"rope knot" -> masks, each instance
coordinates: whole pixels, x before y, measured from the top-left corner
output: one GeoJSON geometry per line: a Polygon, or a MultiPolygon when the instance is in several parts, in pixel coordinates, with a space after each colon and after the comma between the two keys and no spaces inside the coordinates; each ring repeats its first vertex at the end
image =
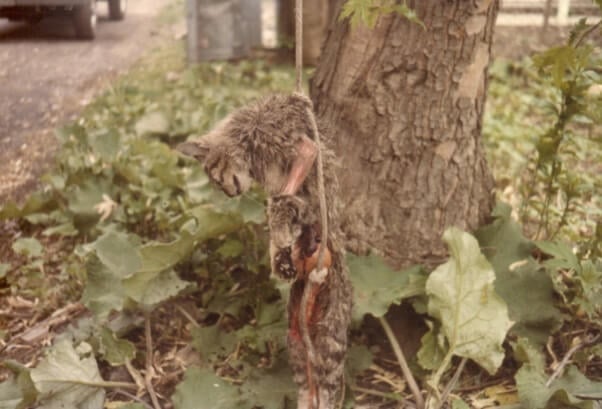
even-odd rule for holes
{"type": "Polygon", "coordinates": [[[296,101],[300,102],[301,104],[305,105],[306,108],[308,108],[313,111],[313,103],[311,99],[302,91],[295,91],[297,92],[293,92],[291,98],[296,101]]]}

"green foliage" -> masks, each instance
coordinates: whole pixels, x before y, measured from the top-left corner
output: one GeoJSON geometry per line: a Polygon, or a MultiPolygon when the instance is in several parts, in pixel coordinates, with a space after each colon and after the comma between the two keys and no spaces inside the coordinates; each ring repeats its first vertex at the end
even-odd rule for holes
{"type": "Polygon", "coordinates": [[[36,258],[42,256],[43,248],[39,241],[34,238],[22,238],[17,240],[13,243],[12,248],[15,253],[20,254],[29,258],[36,258]]]}
{"type": "Polygon", "coordinates": [[[593,399],[599,399],[601,395],[602,383],[591,381],[579,372],[577,368],[571,365],[562,376],[549,383],[549,378],[545,373],[544,358],[540,350],[535,348],[525,339],[520,339],[514,346],[515,354],[522,365],[515,377],[519,395],[522,403],[527,407],[535,409],[548,409],[566,407],[588,409],[594,409],[596,406],[593,399]]]}
{"type": "MultiPolygon", "coordinates": [[[[198,315],[191,319],[191,343],[202,358],[204,368],[189,367],[173,398],[175,408],[288,408],[296,395],[285,357],[287,285],[269,280],[263,224],[265,220],[262,194],[255,192],[233,200],[211,187],[200,165],[173,152],[170,146],[207,130],[233,108],[265,93],[293,89],[293,72],[261,63],[208,64],[190,68],[181,67],[182,55],[164,52],[96,100],[79,120],[57,132],[61,144],[57,168],[44,177],[45,187],[20,206],[9,202],[0,207],[0,219],[18,218],[40,228],[44,236],[67,237],[78,245],[60,268],[77,273],[83,284],[82,302],[95,314],[83,330],[60,339],[35,369],[13,368],[17,376],[0,385],[0,408],[26,408],[37,402],[44,407],[100,407],[107,382],[102,381],[93,354],[112,367],[134,361],[136,347],[113,325],[138,309],[149,311],[178,295],[193,293],[198,315]]],[[[407,301],[429,316],[417,361],[429,374],[431,390],[437,395],[454,356],[470,358],[493,374],[505,356],[501,346],[508,330],[520,340],[513,345],[515,359],[523,364],[515,379],[525,407],[589,407],[585,399],[595,397],[598,386],[571,366],[548,388],[542,346],[566,318],[586,316],[592,329],[599,329],[602,294],[602,268],[595,256],[602,239],[595,237],[573,249],[554,241],[531,241],[523,235],[508,206],[497,206],[493,222],[474,233],[479,240],[454,228],[444,235],[452,256],[430,274],[420,267],[395,272],[376,256],[347,256],[355,294],[354,318],[357,323],[367,314],[382,318],[391,304],[407,301]]],[[[568,45],[545,53],[536,60],[537,68],[550,78],[544,82],[531,64],[495,64],[489,101],[503,101],[484,123],[489,145],[496,147],[495,167],[505,166],[502,179],[509,183],[528,165],[535,176],[533,195],[522,192],[530,222],[541,222],[539,237],[576,237],[572,216],[598,200],[586,190],[600,187],[600,181],[575,167],[580,161],[594,159],[599,140],[581,133],[600,121],[599,101],[585,92],[585,87],[601,81],[589,67],[598,61],[595,51],[579,41],[581,28],[568,45]],[[516,124],[533,112],[547,130],[540,136],[516,124]],[[517,91],[520,81],[534,83],[531,93],[517,91]],[[534,149],[534,163],[527,154],[534,149]]],[[[404,3],[369,0],[348,0],[340,17],[373,26],[380,14],[395,12],[420,23],[404,3]]],[[[11,248],[26,262],[18,270],[41,277],[48,252],[35,238],[17,240],[11,248]]],[[[373,354],[363,346],[352,346],[348,355],[349,382],[372,364],[373,354]]],[[[10,279],[9,264],[0,264],[0,279],[10,279]]],[[[452,408],[467,408],[466,402],[453,397],[452,408]]],[[[584,230],[595,232],[589,219],[584,230]]],[[[15,281],[16,290],[26,287],[15,281]]]]}
{"type": "Polygon", "coordinates": [[[398,304],[404,299],[425,294],[425,289],[426,275],[421,267],[417,266],[404,271],[395,271],[387,266],[380,257],[372,256],[360,257],[350,254],[346,257],[354,290],[354,303],[353,316],[356,321],[360,321],[367,313],[377,317],[383,317],[391,304],[398,304]]]}
{"type": "Polygon", "coordinates": [[[174,407],[178,409],[194,408],[199,409],[252,409],[260,406],[266,409],[283,409],[292,407],[291,403],[294,399],[296,394],[296,388],[291,380],[292,375],[285,363],[262,371],[253,370],[249,373],[241,386],[237,386],[215,376],[212,371],[206,369],[192,368],[187,371],[183,382],[179,384],[173,397],[174,407]]]}
{"type": "Polygon", "coordinates": [[[190,368],[186,373],[183,382],[178,385],[173,400],[175,409],[230,409],[239,407],[241,400],[237,387],[217,377],[210,369],[190,368]]]}
{"type": "Polygon", "coordinates": [[[554,279],[554,284],[557,292],[563,299],[565,307],[571,310],[572,315],[577,316],[586,315],[597,327],[602,327],[602,260],[598,259],[592,260],[587,259],[579,260],[568,246],[562,243],[554,242],[536,242],[538,248],[551,257],[543,262],[554,279]]]}
{"type": "Polygon", "coordinates": [[[512,323],[508,317],[506,303],[495,293],[493,285],[495,274],[491,265],[480,251],[478,243],[474,237],[455,228],[449,228],[444,234],[443,238],[450,250],[450,260],[436,268],[430,275],[426,283],[426,293],[428,297],[428,313],[440,323],[440,332],[444,335],[448,345],[447,352],[438,369],[429,382],[432,389],[437,390],[441,377],[450,364],[452,356],[460,356],[472,359],[493,375],[499,367],[504,357],[504,352],[501,345],[512,323]]]}
{"type": "Polygon", "coordinates": [[[492,223],[479,229],[475,234],[484,253],[493,266],[496,273],[495,290],[505,301],[509,311],[509,316],[514,324],[510,332],[527,338],[541,346],[545,344],[550,334],[559,329],[563,320],[560,312],[555,305],[556,292],[550,276],[531,255],[535,247],[534,243],[524,237],[520,226],[511,219],[511,208],[507,204],[498,203],[492,215],[495,219],[492,223]]]}
{"type": "Polygon", "coordinates": [[[554,91],[549,97],[549,109],[554,119],[551,124],[535,141],[535,161],[529,169],[530,176],[521,188],[523,203],[521,211],[522,222],[526,223],[533,214],[529,211],[534,209],[537,222],[535,237],[553,239],[569,222],[570,213],[574,210],[573,202],[591,189],[599,188],[600,180],[588,180],[570,167],[570,163],[579,157],[579,149],[583,143],[582,139],[591,139],[590,135],[584,131],[584,125],[594,126],[602,124],[599,114],[602,110],[602,98],[591,94],[590,88],[602,85],[602,78],[595,68],[602,63],[598,50],[584,41],[590,30],[583,19],[573,31],[566,45],[552,48],[534,57],[533,61],[535,69],[545,78],[554,91]]]}
{"type": "Polygon", "coordinates": [[[106,361],[113,366],[123,365],[127,362],[131,361],[135,356],[136,352],[135,346],[130,342],[124,339],[119,339],[114,332],[109,329],[109,328],[104,327],[100,329],[99,339],[100,340],[98,352],[103,358],[106,361]]]}
{"type": "Polygon", "coordinates": [[[14,378],[10,378],[10,379],[4,382],[0,383],[0,409],[14,409],[19,405],[23,398],[22,393],[17,384],[17,382],[14,378]]]}
{"type": "Polygon", "coordinates": [[[405,2],[401,3],[393,0],[347,0],[344,4],[340,15],[340,19],[345,19],[349,18],[352,26],[356,26],[360,24],[364,24],[370,28],[374,27],[378,18],[382,15],[396,13],[412,22],[421,25],[424,29],[424,25],[417,15],[415,11],[408,7],[405,2]]]}
{"type": "Polygon", "coordinates": [[[5,386],[0,387],[0,407],[23,409],[36,402],[36,407],[46,409],[55,409],[67,407],[95,409],[100,409],[104,407],[105,392],[103,388],[104,382],[100,374],[89,344],[82,343],[75,349],[69,340],[63,340],[56,343],[48,352],[45,358],[34,368],[30,370],[17,364],[10,365],[17,375],[17,379],[11,378],[5,386]]]}

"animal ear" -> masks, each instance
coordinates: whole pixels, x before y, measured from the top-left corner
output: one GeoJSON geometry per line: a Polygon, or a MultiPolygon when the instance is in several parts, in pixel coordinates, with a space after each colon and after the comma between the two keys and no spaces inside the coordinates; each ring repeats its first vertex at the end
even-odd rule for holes
{"type": "Polygon", "coordinates": [[[185,142],[177,145],[176,150],[184,155],[193,157],[199,161],[203,161],[209,153],[209,149],[208,147],[197,142],[185,142]]]}

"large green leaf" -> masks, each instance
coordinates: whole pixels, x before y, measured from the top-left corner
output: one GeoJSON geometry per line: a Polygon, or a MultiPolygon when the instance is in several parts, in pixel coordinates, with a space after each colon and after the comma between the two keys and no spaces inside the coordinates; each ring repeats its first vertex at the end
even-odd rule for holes
{"type": "Polygon", "coordinates": [[[229,354],[234,348],[239,341],[236,332],[227,332],[217,325],[202,327],[196,328],[192,330],[192,343],[194,347],[201,355],[204,360],[209,361],[214,360],[216,356],[229,354]]]}
{"type": "Polygon", "coordinates": [[[146,115],[139,119],[135,126],[136,133],[140,136],[155,135],[161,135],[169,133],[170,126],[169,121],[167,117],[163,112],[156,111],[147,113],[146,115]]]}
{"type": "Polygon", "coordinates": [[[258,407],[265,409],[286,409],[294,400],[296,396],[296,387],[293,381],[292,373],[283,356],[281,356],[271,368],[254,368],[241,386],[242,397],[244,401],[244,409],[252,409],[258,407]]]}
{"type": "Polygon", "coordinates": [[[15,376],[0,384],[0,408],[5,409],[25,409],[29,408],[37,401],[38,393],[31,378],[30,369],[15,361],[7,360],[2,362],[4,366],[12,371],[15,376]]]}
{"type": "Polygon", "coordinates": [[[127,234],[109,231],[97,239],[90,247],[96,251],[97,256],[102,263],[114,273],[121,278],[127,278],[136,272],[141,266],[141,258],[136,247],[132,244],[127,234]]]}
{"type": "Polygon", "coordinates": [[[197,220],[197,228],[194,237],[197,240],[203,241],[209,239],[216,238],[220,236],[240,229],[243,225],[242,217],[238,214],[226,213],[221,213],[215,210],[214,206],[206,205],[201,205],[190,210],[189,213],[197,220]]]}
{"type": "Polygon", "coordinates": [[[137,273],[159,274],[158,273],[172,268],[177,264],[181,262],[192,252],[194,245],[194,238],[190,232],[185,228],[181,230],[180,235],[177,239],[168,243],[157,242],[155,241],[147,243],[139,248],[140,255],[142,260],[142,264],[137,273]]]}
{"type": "Polygon", "coordinates": [[[520,336],[525,336],[542,346],[550,335],[562,325],[562,316],[560,312],[555,306],[555,294],[553,282],[549,276],[536,262],[530,255],[535,245],[523,236],[520,226],[511,219],[511,207],[504,203],[498,203],[493,213],[495,220],[490,224],[479,229],[475,234],[484,253],[496,271],[495,290],[505,301],[508,307],[510,319],[515,323],[511,331],[520,336]]]}
{"type": "Polygon", "coordinates": [[[33,238],[20,238],[13,243],[12,248],[15,253],[23,255],[27,257],[32,258],[40,257],[43,252],[43,247],[37,239],[33,238]]]}
{"type": "Polygon", "coordinates": [[[91,256],[86,262],[85,266],[87,274],[87,278],[84,291],[82,295],[82,302],[102,320],[107,317],[112,310],[119,311],[123,308],[127,296],[122,285],[122,279],[107,267],[95,256],[91,256]]]}
{"type": "Polygon", "coordinates": [[[57,204],[53,197],[42,191],[37,191],[28,196],[24,203],[20,207],[17,203],[9,201],[0,205],[0,220],[13,218],[24,217],[33,213],[42,212],[49,212],[57,207],[57,204]]]}
{"type": "Polygon", "coordinates": [[[239,391],[237,387],[219,378],[209,368],[193,368],[188,369],[185,374],[184,379],[177,387],[173,399],[174,409],[233,409],[241,407],[242,400],[239,391]]]}
{"type": "Polygon", "coordinates": [[[354,290],[354,305],[353,314],[354,320],[359,321],[363,318],[365,314],[370,314],[376,317],[382,317],[387,311],[391,304],[398,303],[407,298],[424,294],[424,289],[426,278],[421,267],[417,266],[403,271],[396,271],[387,266],[381,257],[372,255],[368,256],[359,256],[348,254],[347,259],[350,275],[354,290]]]}
{"type": "Polygon", "coordinates": [[[433,271],[426,282],[426,292],[429,298],[428,305],[428,313],[439,320],[441,328],[449,343],[450,350],[453,354],[472,359],[492,374],[499,368],[504,357],[502,343],[512,323],[509,318],[506,304],[494,291],[495,274],[491,265],[480,251],[478,243],[474,237],[456,228],[449,228],[442,237],[450,249],[450,260],[433,271]]]}
{"type": "Polygon", "coordinates": [[[602,399],[602,383],[589,380],[574,366],[569,366],[563,376],[546,386],[549,377],[543,370],[543,355],[539,352],[537,353],[541,356],[524,363],[515,376],[519,397],[524,407],[531,409],[566,409],[570,408],[589,409],[599,409],[594,400],[602,399]]]}
{"type": "Polygon", "coordinates": [[[554,257],[543,262],[545,266],[552,269],[571,269],[580,272],[581,268],[579,261],[576,256],[568,245],[559,242],[537,241],[536,244],[539,249],[549,255],[554,257]]]}
{"type": "Polygon", "coordinates": [[[187,287],[189,283],[180,279],[173,270],[158,272],[140,272],[129,278],[123,281],[123,287],[126,294],[133,300],[140,304],[147,306],[153,306],[170,298],[177,295],[180,291],[187,287]]]}
{"type": "Polygon", "coordinates": [[[22,393],[17,382],[14,378],[10,378],[0,384],[0,409],[16,409],[23,399],[22,393]]]}
{"type": "Polygon", "coordinates": [[[525,338],[519,338],[517,342],[513,344],[515,358],[523,364],[515,376],[519,397],[524,407],[531,409],[555,409],[568,408],[597,409],[592,400],[602,399],[602,383],[589,380],[574,366],[569,366],[561,377],[550,384],[550,386],[545,386],[550,376],[545,374],[545,358],[542,352],[542,348],[535,345],[525,338]]]}
{"type": "Polygon", "coordinates": [[[100,351],[105,360],[110,364],[114,366],[123,365],[134,358],[136,354],[136,349],[134,345],[127,340],[118,338],[115,333],[108,328],[104,327],[100,329],[99,340],[100,338],[100,351]]]}
{"type": "Polygon", "coordinates": [[[68,340],[62,340],[51,348],[44,359],[39,363],[37,367],[31,370],[31,378],[40,394],[39,399],[40,404],[37,408],[50,409],[75,408],[80,409],[102,409],[104,405],[104,399],[105,393],[103,388],[89,385],[95,383],[104,382],[99,372],[97,364],[92,353],[92,349],[89,344],[82,343],[76,350],[68,340]]]}
{"type": "Polygon", "coordinates": [[[274,346],[280,347],[284,347],[284,340],[286,339],[287,323],[285,312],[286,308],[283,302],[279,301],[273,303],[261,302],[256,310],[256,318],[254,323],[245,326],[236,332],[238,339],[243,341],[248,345],[265,353],[265,346],[269,343],[274,346]]]}
{"type": "Polygon", "coordinates": [[[430,323],[427,322],[431,328],[421,337],[421,347],[417,354],[418,362],[422,368],[429,370],[435,370],[440,367],[444,359],[446,353],[448,349],[448,345],[444,335],[430,323]]]}
{"type": "Polygon", "coordinates": [[[353,345],[348,349],[347,354],[347,358],[345,367],[347,374],[352,378],[348,379],[351,380],[355,377],[360,375],[363,371],[368,370],[373,363],[374,359],[374,354],[364,345],[353,345]]]}
{"type": "Polygon", "coordinates": [[[108,130],[104,129],[99,131],[88,133],[88,142],[93,152],[101,157],[105,161],[110,162],[116,159],[117,155],[123,147],[119,133],[114,129],[108,130]]]}

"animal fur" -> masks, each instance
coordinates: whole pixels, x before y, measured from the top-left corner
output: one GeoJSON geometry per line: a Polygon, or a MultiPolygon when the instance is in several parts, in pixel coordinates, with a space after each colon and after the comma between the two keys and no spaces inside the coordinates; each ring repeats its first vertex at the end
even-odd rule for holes
{"type": "Polygon", "coordinates": [[[288,349],[295,382],[299,385],[298,409],[334,409],[342,394],[344,364],[347,347],[347,333],[351,318],[352,290],[343,258],[342,235],[339,224],[337,191],[338,183],[335,173],[335,157],[325,143],[320,147],[323,159],[329,233],[326,241],[331,257],[328,274],[312,296],[312,309],[306,313],[309,333],[316,355],[308,364],[308,354],[302,339],[300,327],[301,300],[309,272],[300,273],[295,266],[295,254],[305,257],[315,251],[317,241],[324,241],[319,236],[319,199],[317,185],[317,173],[314,166],[295,196],[281,195],[292,165],[299,153],[297,149],[304,137],[314,138],[305,110],[312,105],[306,97],[298,95],[275,95],[237,110],[227,117],[207,135],[180,147],[181,151],[203,162],[208,176],[229,195],[238,195],[249,189],[253,180],[259,183],[270,196],[267,209],[270,231],[270,254],[274,273],[283,278],[295,278],[291,290],[288,308],[289,320],[288,349]],[[319,407],[313,408],[309,396],[312,390],[308,376],[308,365],[318,392],[319,407]]]}

